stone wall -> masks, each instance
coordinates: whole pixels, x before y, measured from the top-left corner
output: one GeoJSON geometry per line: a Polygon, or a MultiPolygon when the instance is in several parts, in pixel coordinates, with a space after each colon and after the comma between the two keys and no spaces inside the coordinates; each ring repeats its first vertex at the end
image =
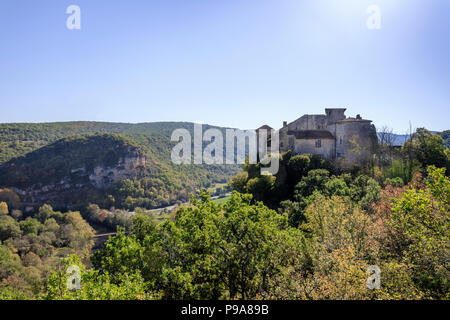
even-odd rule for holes
{"type": "Polygon", "coordinates": [[[369,121],[359,120],[353,121],[341,121],[335,125],[336,133],[336,159],[338,162],[340,167],[350,167],[356,165],[364,165],[370,160],[377,142],[375,127],[369,121]]]}
{"type": "Polygon", "coordinates": [[[295,137],[294,140],[290,139],[288,135],[287,136],[288,131],[311,130],[326,130],[327,124],[327,119],[326,115],[305,115],[300,118],[290,123],[286,126],[280,129],[280,152],[285,152],[288,150],[292,150],[295,146],[295,137]]]}
{"type": "Polygon", "coordinates": [[[294,152],[300,154],[316,154],[328,159],[332,159],[334,156],[334,139],[296,139],[295,143],[294,152]],[[316,144],[319,140],[321,147],[317,147],[316,144]]]}

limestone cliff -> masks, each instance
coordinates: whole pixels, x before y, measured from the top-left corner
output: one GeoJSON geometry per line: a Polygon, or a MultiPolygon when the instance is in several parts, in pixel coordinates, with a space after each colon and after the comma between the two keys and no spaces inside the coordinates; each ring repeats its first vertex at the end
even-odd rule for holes
{"type": "Polygon", "coordinates": [[[110,187],[115,183],[121,180],[138,177],[141,171],[146,166],[146,158],[140,148],[121,136],[106,134],[101,135],[79,136],[63,139],[45,147],[37,150],[21,158],[13,159],[0,167],[0,186],[14,189],[21,197],[23,202],[30,205],[37,205],[50,201],[53,205],[77,203],[81,200],[89,200],[85,197],[92,197],[110,187]]]}

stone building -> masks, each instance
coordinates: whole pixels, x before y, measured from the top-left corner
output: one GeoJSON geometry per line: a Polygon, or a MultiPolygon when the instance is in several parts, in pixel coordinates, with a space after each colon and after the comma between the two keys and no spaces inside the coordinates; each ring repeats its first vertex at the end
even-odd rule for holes
{"type": "Polygon", "coordinates": [[[285,152],[290,150],[298,154],[316,154],[328,159],[333,160],[341,167],[350,167],[356,165],[363,165],[368,162],[371,158],[378,142],[375,128],[371,120],[363,120],[359,114],[355,118],[345,117],[345,108],[331,108],[325,110],[325,114],[317,115],[304,115],[298,119],[290,123],[284,122],[283,127],[279,130],[280,148],[280,152],[285,152]]]}

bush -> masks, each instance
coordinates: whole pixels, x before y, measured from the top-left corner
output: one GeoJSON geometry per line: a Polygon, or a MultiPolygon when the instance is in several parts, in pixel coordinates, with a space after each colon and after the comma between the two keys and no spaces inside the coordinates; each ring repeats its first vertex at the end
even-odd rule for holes
{"type": "Polygon", "coordinates": [[[404,186],[404,182],[402,178],[398,177],[394,178],[388,178],[384,181],[384,185],[390,185],[394,187],[400,187],[404,186]]]}
{"type": "Polygon", "coordinates": [[[0,202],[0,214],[5,214],[5,215],[9,213],[8,206],[6,202],[0,202]]]}

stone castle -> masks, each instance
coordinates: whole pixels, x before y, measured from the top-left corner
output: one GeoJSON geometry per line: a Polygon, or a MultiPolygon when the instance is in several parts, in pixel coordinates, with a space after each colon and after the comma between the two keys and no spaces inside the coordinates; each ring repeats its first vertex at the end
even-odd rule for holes
{"type": "MultiPolygon", "coordinates": [[[[284,122],[282,127],[279,132],[280,153],[290,150],[295,153],[300,154],[317,154],[327,159],[334,160],[341,167],[351,167],[357,165],[363,165],[370,160],[378,143],[376,129],[371,120],[362,119],[359,114],[354,118],[344,116],[346,108],[330,108],[325,110],[325,114],[317,115],[304,115],[298,119],[290,123],[284,122]]],[[[266,125],[259,129],[273,129],[266,125]]]]}

